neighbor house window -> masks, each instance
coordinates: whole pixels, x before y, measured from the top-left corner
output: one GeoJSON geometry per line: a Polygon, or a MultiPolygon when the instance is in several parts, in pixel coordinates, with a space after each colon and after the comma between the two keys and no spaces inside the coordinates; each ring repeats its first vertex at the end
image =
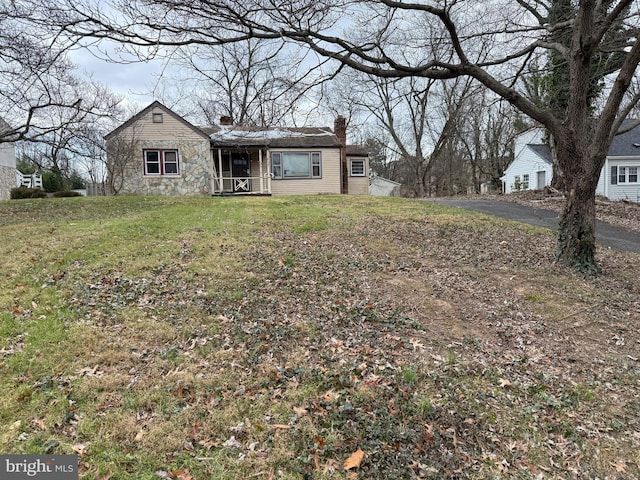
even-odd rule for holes
{"type": "Polygon", "coordinates": [[[152,118],[153,123],[163,123],[163,114],[161,113],[153,113],[152,118]]]}
{"type": "Polygon", "coordinates": [[[514,190],[518,191],[522,189],[522,184],[520,175],[516,175],[514,179],[513,191],[514,190]]]}
{"type": "Polygon", "coordinates": [[[144,150],[144,175],[179,175],[179,167],[178,154],[177,150],[144,150]]]}
{"type": "Polygon", "coordinates": [[[273,152],[271,155],[272,173],[274,178],[282,179],[321,178],[322,174],[321,156],[320,152],[273,152]]]}
{"type": "Polygon", "coordinates": [[[350,165],[350,175],[353,176],[365,176],[365,162],[366,161],[358,159],[360,160],[351,160],[350,165]]]}
{"type": "Polygon", "coordinates": [[[630,166],[626,167],[618,166],[611,166],[611,185],[622,184],[635,184],[639,183],[638,175],[638,171],[640,167],[636,166],[630,166]]]}
{"type": "Polygon", "coordinates": [[[525,190],[529,189],[529,174],[523,174],[522,179],[522,189],[525,190]]]}

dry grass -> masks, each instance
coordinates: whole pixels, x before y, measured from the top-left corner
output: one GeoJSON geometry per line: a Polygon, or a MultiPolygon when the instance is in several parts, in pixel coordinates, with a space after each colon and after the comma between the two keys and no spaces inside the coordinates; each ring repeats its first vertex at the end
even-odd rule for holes
{"type": "Polygon", "coordinates": [[[582,277],[552,264],[555,240],[548,231],[424,203],[394,199],[335,197],[301,197],[282,199],[71,199],[65,203],[0,203],[0,218],[18,218],[2,226],[7,273],[2,278],[0,344],[2,452],[81,452],[82,478],[190,479],[281,478],[639,478],[640,417],[638,348],[640,315],[639,256],[606,251],[599,254],[603,277],[582,277]],[[360,467],[344,471],[344,461],[360,448],[366,454],[360,467]]]}

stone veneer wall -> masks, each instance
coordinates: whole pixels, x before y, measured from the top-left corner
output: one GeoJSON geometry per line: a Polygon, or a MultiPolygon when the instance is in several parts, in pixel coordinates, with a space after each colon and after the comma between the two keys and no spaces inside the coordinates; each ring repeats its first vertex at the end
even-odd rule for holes
{"type": "Polygon", "coordinates": [[[16,169],[11,167],[4,166],[0,166],[0,200],[8,200],[10,197],[10,190],[16,187],[16,169]]]}
{"type": "Polygon", "coordinates": [[[197,141],[186,141],[163,141],[141,142],[139,159],[127,168],[122,188],[118,194],[131,195],[160,195],[167,196],[210,195],[211,161],[210,145],[207,140],[197,141]],[[144,168],[143,149],[178,149],[180,175],[176,177],[168,176],[144,176],[144,168]]]}

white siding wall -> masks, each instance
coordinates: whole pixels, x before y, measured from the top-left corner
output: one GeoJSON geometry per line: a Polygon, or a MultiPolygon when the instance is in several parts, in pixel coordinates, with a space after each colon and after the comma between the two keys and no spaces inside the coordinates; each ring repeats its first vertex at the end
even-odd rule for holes
{"type": "Polygon", "coordinates": [[[340,148],[334,148],[330,149],[274,149],[274,151],[321,151],[322,179],[272,179],[272,195],[279,195],[304,194],[340,194],[341,187],[340,178],[340,148]]]}
{"type": "Polygon", "coordinates": [[[612,185],[611,180],[611,166],[622,167],[638,167],[638,172],[640,176],[640,157],[623,158],[617,157],[608,158],[601,174],[598,186],[600,189],[600,184],[603,183],[603,193],[609,200],[629,200],[635,202],[640,202],[640,183],[619,183],[616,185],[612,185]]]}
{"type": "Polygon", "coordinates": [[[516,176],[519,176],[521,183],[524,175],[529,175],[529,182],[528,189],[539,189],[544,187],[550,185],[552,177],[552,166],[542,159],[530,148],[525,146],[517,152],[517,156],[507,169],[503,177],[504,187],[504,193],[511,193],[515,190],[516,180],[516,176]],[[537,184],[538,171],[545,171],[545,177],[546,185],[542,186],[537,184]]]}
{"type": "Polygon", "coordinates": [[[398,183],[382,178],[376,176],[371,180],[370,189],[370,194],[374,196],[399,196],[400,186],[398,183]]]}
{"type": "Polygon", "coordinates": [[[607,178],[607,162],[605,162],[605,166],[602,168],[596,190],[596,195],[607,196],[606,188],[607,178]]]}

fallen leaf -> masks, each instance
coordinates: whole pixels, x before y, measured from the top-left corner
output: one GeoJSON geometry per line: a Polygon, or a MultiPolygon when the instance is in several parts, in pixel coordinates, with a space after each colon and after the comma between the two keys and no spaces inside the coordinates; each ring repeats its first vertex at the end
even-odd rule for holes
{"type": "Polygon", "coordinates": [[[512,387],[512,383],[510,381],[500,377],[499,382],[500,387],[504,388],[508,388],[512,387]]]}
{"type": "Polygon", "coordinates": [[[80,443],[72,445],[72,451],[78,455],[82,456],[86,453],[86,449],[88,448],[89,443],[80,443]]]}
{"type": "Polygon", "coordinates": [[[612,465],[615,469],[617,473],[626,473],[626,469],[627,465],[625,461],[624,460],[620,460],[613,464],[612,465]]]}
{"type": "Polygon", "coordinates": [[[170,472],[171,477],[176,480],[193,480],[193,478],[190,474],[190,471],[187,469],[181,469],[170,472]]]}
{"type": "Polygon", "coordinates": [[[47,429],[47,428],[43,419],[35,419],[32,421],[32,425],[37,427],[41,430],[46,431],[47,429]]]}
{"type": "Polygon", "coordinates": [[[301,407],[293,407],[294,413],[299,417],[301,417],[307,414],[308,412],[305,408],[301,407]]]}
{"type": "Polygon", "coordinates": [[[339,395],[335,392],[332,390],[330,390],[325,393],[318,398],[325,403],[331,403],[338,398],[339,395]]]}
{"type": "Polygon", "coordinates": [[[290,429],[291,427],[290,425],[282,424],[273,424],[272,427],[278,429],[290,429]]]}
{"type": "Polygon", "coordinates": [[[136,443],[141,441],[143,437],[146,433],[146,432],[142,430],[138,432],[134,439],[134,443],[135,441],[136,443]]]}
{"type": "Polygon", "coordinates": [[[344,463],[344,469],[349,470],[353,468],[359,468],[364,458],[365,454],[360,448],[350,456],[344,463]]]}

